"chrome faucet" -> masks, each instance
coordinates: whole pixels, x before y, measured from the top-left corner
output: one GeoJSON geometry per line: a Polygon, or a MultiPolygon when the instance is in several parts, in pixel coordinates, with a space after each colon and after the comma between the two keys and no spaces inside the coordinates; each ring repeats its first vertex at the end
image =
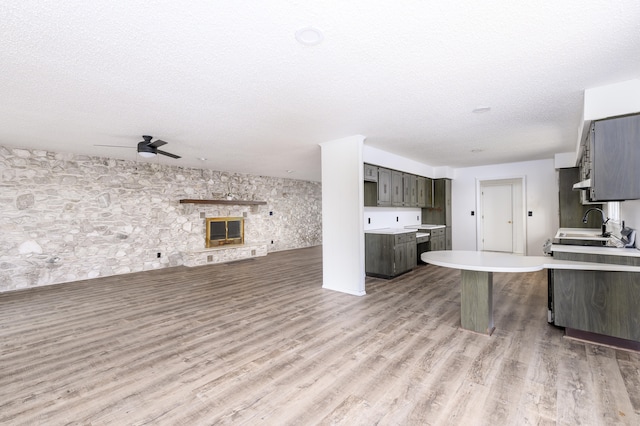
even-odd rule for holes
{"type": "Polygon", "coordinates": [[[583,223],[587,223],[587,218],[589,213],[592,211],[596,210],[600,212],[602,216],[602,237],[608,237],[610,234],[606,232],[606,224],[609,220],[611,218],[605,217],[604,211],[599,208],[589,208],[585,213],[582,219],[583,223]]]}

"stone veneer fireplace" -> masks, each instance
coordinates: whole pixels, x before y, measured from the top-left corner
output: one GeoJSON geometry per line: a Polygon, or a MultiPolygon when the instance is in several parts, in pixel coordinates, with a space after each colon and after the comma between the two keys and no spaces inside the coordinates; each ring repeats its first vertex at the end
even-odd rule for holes
{"type": "Polygon", "coordinates": [[[209,248],[227,245],[242,245],[244,242],[244,219],[241,217],[216,217],[212,218],[206,218],[206,233],[205,237],[206,243],[205,247],[209,248]]]}
{"type": "Polygon", "coordinates": [[[190,214],[195,221],[199,215],[199,223],[202,224],[204,236],[204,245],[201,239],[193,240],[189,249],[181,253],[184,266],[199,266],[212,263],[221,263],[268,255],[268,246],[266,241],[257,238],[260,234],[256,234],[255,219],[260,220],[259,206],[267,204],[263,201],[227,200],[181,199],[179,203],[190,205],[203,205],[197,210],[190,207],[185,208],[185,214],[190,214]]]}

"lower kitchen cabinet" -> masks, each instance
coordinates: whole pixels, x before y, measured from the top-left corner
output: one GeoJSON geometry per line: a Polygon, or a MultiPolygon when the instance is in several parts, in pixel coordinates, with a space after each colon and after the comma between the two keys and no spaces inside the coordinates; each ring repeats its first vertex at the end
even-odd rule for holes
{"type": "MultiPolygon", "coordinates": [[[[640,274],[631,272],[616,272],[555,269],[551,272],[552,290],[553,320],[555,325],[588,332],[640,342],[640,286],[640,274]]],[[[622,264],[640,266],[640,259],[632,257],[553,252],[554,259],[590,262],[622,264]]]]}
{"type": "Polygon", "coordinates": [[[415,232],[399,233],[394,234],[386,233],[373,233],[367,232],[365,235],[365,271],[367,275],[385,278],[391,278],[412,270],[417,264],[416,239],[415,232]]]}
{"type": "Polygon", "coordinates": [[[446,232],[444,227],[430,230],[430,247],[431,251],[435,251],[446,250],[446,232]]]}
{"type": "Polygon", "coordinates": [[[445,250],[452,250],[452,231],[450,226],[447,226],[445,229],[445,250]]]}

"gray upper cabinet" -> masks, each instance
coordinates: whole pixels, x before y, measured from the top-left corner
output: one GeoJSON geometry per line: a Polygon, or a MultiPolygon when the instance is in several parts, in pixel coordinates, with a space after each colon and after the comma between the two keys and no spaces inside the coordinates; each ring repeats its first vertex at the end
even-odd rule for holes
{"type": "Polygon", "coordinates": [[[377,206],[391,206],[391,170],[379,167],[378,170],[378,193],[377,206]]]}
{"type": "Polygon", "coordinates": [[[427,207],[431,206],[433,202],[432,191],[432,179],[364,163],[364,206],[399,207],[427,207]]]}
{"type": "Polygon", "coordinates": [[[421,177],[417,177],[417,197],[418,207],[424,208],[433,206],[433,180],[429,178],[421,177]]]}
{"type": "Polygon", "coordinates": [[[450,179],[444,179],[444,201],[445,217],[444,224],[451,227],[452,221],[452,210],[451,206],[452,194],[452,183],[450,179]]]}
{"type": "Polygon", "coordinates": [[[433,182],[433,205],[423,211],[423,223],[438,224],[450,226],[452,221],[451,218],[452,211],[451,206],[451,179],[435,179],[433,182]]]}
{"type": "Polygon", "coordinates": [[[416,182],[416,191],[418,207],[426,207],[426,178],[424,177],[417,177],[416,182]]]}
{"type": "Polygon", "coordinates": [[[416,185],[417,186],[416,178],[418,178],[414,175],[406,173],[403,173],[403,205],[406,207],[417,207],[416,185]]]}
{"type": "Polygon", "coordinates": [[[412,182],[411,175],[406,173],[403,173],[403,206],[410,207],[411,205],[411,194],[412,190],[411,186],[412,182]]]}
{"type": "Polygon", "coordinates": [[[365,181],[376,182],[378,181],[378,167],[373,165],[368,164],[364,164],[364,179],[365,181]]]}
{"type": "Polygon", "coordinates": [[[583,152],[584,157],[588,152],[591,158],[582,167],[590,167],[590,171],[582,172],[591,179],[590,197],[592,201],[616,201],[634,199],[640,199],[640,114],[595,121],[592,123],[583,152]]]}
{"type": "Polygon", "coordinates": [[[403,180],[403,173],[396,171],[391,172],[392,183],[392,187],[391,198],[392,206],[399,207],[404,205],[403,180]]]}
{"type": "MultiPolygon", "coordinates": [[[[417,207],[418,205],[418,176],[414,175],[409,175],[410,187],[410,197],[409,206],[412,207],[417,207]]],[[[407,205],[406,200],[405,201],[405,205],[407,205]]]]}

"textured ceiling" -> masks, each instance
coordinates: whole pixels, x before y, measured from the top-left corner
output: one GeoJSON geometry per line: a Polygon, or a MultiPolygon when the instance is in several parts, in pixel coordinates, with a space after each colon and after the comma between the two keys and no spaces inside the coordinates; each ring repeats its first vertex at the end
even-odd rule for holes
{"type": "Polygon", "coordinates": [[[106,2],[21,0],[0,4],[0,144],[263,175],[320,180],[320,143],[356,134],[366,135],[366,144],[434,166],[460,167],[545,158],[575,149],[584,89],[640,78],[640,0],[460,1],[242,1],[172,1],[114,0],[106,2]],[[179,161],[164,157],[145,161],[133,149],[144,133],[170,142],[162,149],[183,156],[179,161]],[[295,31],[311,25],[321,30],[325,40],[313,47],[295,41],[295,31]],[[491,106],[489,113],[472,114],[477,106],[491,106]],[[124,148],[97,147],[106,144],[124,148]]]}

